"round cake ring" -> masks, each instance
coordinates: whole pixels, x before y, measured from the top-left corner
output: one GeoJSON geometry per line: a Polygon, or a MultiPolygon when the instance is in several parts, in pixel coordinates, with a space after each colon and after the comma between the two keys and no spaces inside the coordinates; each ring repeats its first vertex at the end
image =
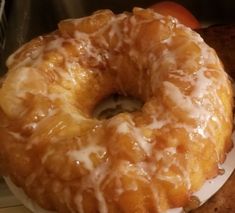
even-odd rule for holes
{"type": "MultiPolygon", "coordinates": [[[[75,201],[78,206],[75,205],[76,211],[78,208],[80,211],[83,212],[83,209],[86,209],[85,202],[86,202],[89,210],[89,203],[90,203],[90,208],[97,210],[99,208],[100,212],[108,212],[108,206],[106,202],[106,196],[111,195],[110,199],[112,199],[112,195],[115,190],[120,188],[116,182],[113,182],[119,179],[121,180],[121,191],[117,190],[116,196],[119,197],[122,196],[122,199],[120,199],[120,208],[123,209],[124,211],[131,212],[134,212],[137,207],[137,205],[141,209],[145,208],[145,198],[147,198],[149,203],[146,207],[147,209],[156,209],[157,212],[159,208],[161,212],[161,209],[165,209],[169,206],[172,206],[172,208],[176,206],[185,206],[185,203],[189,194],[188,190],[193,191],[193,192],[198,190],[199,186],[202,185],[202,182],[198,183],[197,182],[200,179],[197,177],[197,172],[196,173],[193,167],[194,162],[198,160],[200,161],[202,149],[203,146],[206,150],[207,146],[204,146],[204,140],[199,140],[202,135],[204,137],[204,131],[199,134],[190,134],[190,138],[187,137],[188,129],[184,128],[185,126],[180,126],[180,129],[178,125],[174,124],[175,122],[172,123],[171,120],[173,121],[181,120],[178,115],[185,114],[183,112],[186,112],[190,114],[187,114],[186,121],[182,118],[182,122],[179,123],[184,125],[187,124],[186,126],[192,127],[192,129],[198,128],[199,126],[196,125],[198,122],[195,123],[191,122],[190,118],[196,118],[201,117],[200,124],[203,124],[205,116],[209,122],[209,118],[215,116],[215,112],[217,112],[216,108],[218,108],[218,105],[211,106],[215,110],[211,110],[213,113],[212,115],[208,112],[208,109],[211,109],[208,105],[201,105],[201,102],[197,105],[196,110],[194,104],[191,104],[191,101],[186,98],[185,95],[180,92],[179,88],[169,81],[165,81],[163,93],[157,93],[159,88],[156,86],[157,81],[153,80],[158,77],[158,74],[155,75],[155,70],[151,62],[151,68],[153,71],[150,77],[146,79],[149,80],[153,79],[151,86],[149,90],[150,91],[150,97],[153,98],[152,101],[149,105],[146,104],[145,106],[148,106],[141,111],[144,112],[146,110],[146,115],[152,122],[149,122],[148,119],[145,119],[145,116],[143,117],[144,114],[138,112],[134,115],[128,115],[126,119],[124,115],[123,118],[120,116],[120,120],[119,117],[117,119],[113,119],[111,123],[111,120],[107,122],[107,125],[104,124],[100,125],[102,128],[97,133],[98,136],[102,134],[104,129],[104,132],[111,130],[113,130],[115,136],[113,140],[109,144],[105,144],[105,140],[100,140],[102,142],[102,152],[109,151],[110,155],[108,155],[109,159],[112,159],[106,163],[106,161],[101,161],[101,166],[96,168],[99,168],[93,172],[98,173],[94,179],[92,173],[87,173],[90,174],[89,177],[85,176],[81,173],[74,177],[73,176],[73,168],[68,176],[69,176],[69,179],[73,179],[78,181],[77,183],[76,200],[70,200],[68,202],[72,201],[73,203],[71,205],[66,203],[67,206],[62,206],[61,209],[64,207],[67,209],[72,208],[75,201]],[[117,141],[123,144],[126,140],[122,140],[122,137],[119,138],[119,133],[125,136],[126,135],[128,136],[130,132],[130,141],[128,137],[128,142],[130,142],[130,146],[134,148],[131,148],[133,151],[137,151],[134,154],[138,155],[141,158],[137,157],[138,159],[137,162],[140,162],[140,164],[134,164],[134,170],[131,169],[128,171],[126,165],[132,165],[130,163],[132,161],[132,155],[129,160],[129,156],[126,157],[123,149],[118,150],[114,149],[114,153],[112,152],[113,148],[112,146],[114,143],[115,147],[119,147],[119,143],[116,143],[117,141]],[[181,151],[181,147],[183,158],[181,158],[181,152],[177,153],[175,148],[178,148],[173,145],[174,149],[169,151],[168,149],[162,150],[160,142],[156,145],[156,153],[152,152],[152,148],[157,142],[156,138],[160,141],[169,141],[169,144],[166,144],[166,148],[172,148],[171,145],[175,143],[175,139],[182,135],[185,136],[186,142],[191,141],[199,142],[199,145],[202,144],[202,146],[197,146],[195,142],[195,147],[194,144],[183,144],[183,147],[179,146],[179,151],[181,151]],[[143,172],[146,172],[146,176],[142,175],[142,171],[140,175],[143,177],[143,181],[140,180],[140,184],[138,180],[136,181],[136,185],[133,186],[128,180],[127,184],[125,184],[125,177],[131,173],[131,181],[135,180],[134,174],[138,177],[138,173],[140,170],[146,170],[142,167],[147,165],[147,170],[143,172]],[[95,204],[92,206],[92,203],[89,202],[89,195],[85,194],[87,190],[89,190],[90,187],[92,190],[90,194],[95,192],[95,199],[100,202],[97,205],[95,204]],[[192,177],[192,182],[189,175],[192,173],[187,173],[188,170],[185,170],[185,162],[187,161],[185,154],[190,154],[189,156],[193,155],[189,162],[190,166],[186,168],[191,168],[190,171],[196,175],[192,177]],[[132,200],[132,192],[129,197],[128,193],[122,195],[123,191],[133,191],[134,196],[138,194],[139,197],[143,197],[143,202],[140,202],[140,199],[133,199],[134,203],[129,205],[129,201],[132,200]],[[104,182],[107,180],[105,179],[107,175],[112,174],[113,163],[115,164],[114,169],[118,177],[111,177],[108,179],[107,185],[100,185],[103,184],[102,181],[104,180],[104,182]],[[164,182],[164,179],[169,177],[175,179],[178,178],[177,181],[171,182],[167,180],[166,182],[170,182],[171,185],[164,186],[164,184],[162,186],[160,184],[164,182]],[[159,201],[157,193],[158,193],[158,187],[159,187],[159,192],[163,191],[163,201],[159,201]],[[173,134],[169,134],[169,139],[167,135],[161,134],[159,136],[157,135],[159,130],[161,133],[171,133],[171,129],[175,131],[173,134]],[[153,195],[154,202],[149,202],[150,200],[148,198],[150,194],[153,195]],[[172,166],[172,163],[170,163],[175,161],[172,160],[172,155],[175,155],[173,159],[176,159],[177,161],[174,166],[172,166]],[[176,191],[172,190],[171,186],[179,184],[179,187],[175,187],[176,191]],[[154,97],[151,96],[151,94],[161,94],[161,97],[158,98],[158,96],[154,97]],[[107,193],[104,193],[100,196],[100,192],[102,189],[106,190],[107,193]],[[142,134],[142,127],[145,128],[147,123],[146,132],[143,132],[144,134],[142,134]],[[169,113],[165,113],[165,106],[170,110],[169,113]],[[164,104],[160,106],[159,104],[161,100],[164,100],[164,104]],[[169,201],[169,204],[167,202],[166,207],[164,206],[164,201],[172,200],[169,201]],[[164,124],[164,131],[161,132],[160,128],[164,124]],[[82,180],[80,185],[79,177],[81,176],[85,178],[80,180],[82,180]],[[102,169],[105,168],[105,175],[99,175],[104,173],[102,169]],[[134,139],[133,141],[137,141],[132,144],[132,135],[134,139]],[[150,160],[153,159],[153,163],[151,161],[148,161],[148,158],[150,156],[150,160]],[[163,113],[164,115],[161,120],[160,115],[163,113]],[[182,110],[180,109],[180,105],[183,105],[182,110]],[[154,177],[154,182],[151,182],[153,176],[154,177]],[[137,145],[138,149],[135,149],[135,145],[137,145]],[[176,171],[171,172],[171,168],[176,171]],[[178,178],[178,173],[180,173],[180,178],[178,178]],[[158,109],[159,111],[159,118],[158,120],[158,109]],[[155,117],[158,123],[155,123],[155,117]],[[164,155],[161,155],[161,152],[164,152],[164,155]],[[184,166],[181,167],[181,163],[184,164],[184,166]],[[167,125],[172,126],[170,129],[167,125]],[[146,137],[146,139],[142,140],[142,138],[146,137]],[[150,168],[150,164],[154,166],[150,168]],[[192,151],[192,152],[187,152],[187,150],[192,151]],[[116,163],[116,158],[119,162],[116,163]],[[161,172],[157,173],[158,169],[161,172]],[[150,129],[150,132],[148,132],[148,128],[150,129]],[[189,146],[185,148],[184,145],[189,146]],[[104,167],[102,163],[105,162],[104,167]],[[167,157],[170,152],[169,158],[167,157]],[[150,181],[147,180],[148,176],[150,181]],[[152,187],[149,186],[153,186],[153,190],[151,189],[152,187]],[[203,106],[201,112],[201,106],[203,106]],[[159,121],[163,121],[163,124],[159,121]],[[195,140],[192,140],[195,136],[195,140]],[[167,197],[169,194],[170,198],[167,197]],[[176,200],[175,203],[172,201],[176,200]],[[196,151],[194,156],[194,151],[196,151]],[[142,162],[147,164],[142,164],[142,162]],[[155,179],[155,174],[157,175],[155,179]],[[184,177],[189,177],[189,179],[184,177]],[[122,183],[122,178],[124,178],[122,183]],[[134,120],[137,120],[135,123],[134,120]],[[138,138],[140,134],[140,138],[138,138]],[[159,162],[159,166],[157,162],[159,162]],[[178,195],[180,198],[178,199],[178,195]],[[87,200],[83,202],[83,200],[87,200]],[[159,105],[160,107],[157,107],[159,105]],[[118,120],[118,122],[115,121],[118,120]],[[165,122],[167,121],[167,124],[165,122]],[[145,136],[145,133],[147,136],[145,136]],[[155,138],[155,136],[158,136],[155,138]],[[194,148],[197,150],[194,150],[194,148]],[[193,181],[193,178],[195,181],[193,181]]],[[[30,166],[32,164],[32,170],[27,171],[27,174],[24,174],[25,164],[24,163],[25,161],[21,161],[12,157],[12,153],[15,154],[16,152],[12,152],[11,147],[8,149],[7,140],[6,143],[4,142],[4,155],[6,155],[5,159],[9,159],[9,170],[11,170],[11,164],[13,169],[16,168],[18,169],[19,173],[17,174],[17,172],[13,173],[12,171],[6,171],[6,173],[11,174],[12,180],[14,178],[17,180],[17,176],[21,177],[23,181],[17,182],[22,188],[25,188],[25,191],[30,193],[29,194],[32,194],[32,197],[38,198],[34,196],[34,193],[38,193],[37,189],[39,188],[41,192],[41,187],[39,188],[39,182],[37,182],[41,177],[40,175],[36,175],[35,181],[32,182],[32,184],[28,182],[27,184],[24,180],[24,177],[28,177],[28,174],[34,174],[34,168],[38,169],[38,167],[33,165],[34,163],[30,163],[33,162],[32,157],[34,156],[31,152],[29,158],[27,162],[29,162],[30,166]],[[33,189],[35,189],[35,192],[32,192],[33,189]],[[23,162],[23,163],[19,163],[18,167],[18,162],[23,162]],[[21,175],[21,172],[24,173],[21,175]],[[11,159],[14,159],[11,161],[11,159]]],[[[56,147],[54,147],[51,143],[50,146],[45,147],[45,152],[42,153],[42,158],[40,158],[43,167],[46,167],[46,172],[51,172],[56,175],[56,177],[62,177],[63,179],[66,179],[63,184],[65,185],[67,180],[67,176],[64,176],[63,165],[62,163],[67,162],[62,160],[60,164],[62,169],[59,172],[56,170],[54,171],[54,157],[58,154],[56,147]],[[52,151],[55,148],[56,152],[50,158],[46,159],[46,162],[42,162],[44,155],[46,157],[47,151],[52,151]]],[[[189,70],[194,74],[194,71],[201,71],[196,74],[200,75],[200,76],[196,76],[197,86],[193,85],[196,90],[195,98],[198,94],[201,97],[204,94],[207,88],[211,85],[212,82],[207,79],[205,73],[207,69],[204,69],[204,65],[201,70],[196,66],[189,70]],[[202,88],[203,90],[200,89],[199,94],[198,93],[198,88],[202,88]],[[200,80],[203,78],[203,81],[200,80]],[[200,76],[203,75],[202,78],[200,76]],[[203,82],[203,86],[201,86],[203,82]]],[[[55,186],[51,182],[48,182],[48,185],[42,185],[45,186],[43,194],[40,194],[43,201],[45,200],[45,202],[39,202],[42,203],[42,206],[48,206],[47,201],[50,196],[47,196],[49,193],[52,193],[52,196],[55,195],[56,196],[54,200],[53,197],[51,197],[51,200],[48,201],[48,204],[51,203],[51,209],[60,209],[60,204],[63,204],[66,198],[62,200],[60,203],[54,202],[55,201],[61,201],[58,199],[63,194],[57,193],[57,194],[50,188],[50,186],[55,186]],[[48,186],[49,191],[46,190],[48,186]],[[43,195],[47,197],[43,197],[43,195]]],[[[121,66],[119,67],[122,61],[116,65],[112,65],[113,70],[115,68],[115,73],[112,77],[115,77],[113,80],[116,85],[114,86],[114,88],[109,84],[112,84],[112,80],[107,83],[107,91],[108,93],[114,93],[117,90],[119,93],[125,94],[125,88],[121,88],[125,83],[120,83],[116,80],[116,73],[120,70],[125,70],[126,68],[121,66]],[[112,89],[110,92],[109,87],[112,89]]],[[[5,87],[6,84],[3,84],[3,87],[1,87],[6,89],[6,91],[3,89],[1,91],[3,95],[3,98],[1,102],[6,112],[6,115],[9,113],[10,116],[12,112],[14,115],[12,115],[13,118],[18,118],[16,114],[20,114],[16,110],[14,110],[15,104],[12,104],[11,99],[8,98],[7,91],[8,87],[5,87]],[[10,104],[13,108],[10,110],[7,104],[9,99],[10,104]]],[[[198,167],[199,169],[198,171],[201,169],[202,173],[204,174],[204,170],[206,171],[208,167],[208,170],[213,170],[214,166],[213,165],[218,162],[219,159],[215,151],[217,150],[211,150],[211,152],[207,152],[207,156],[203,159],[205,163],[204,167],[198,167]],[[211,162],[207,164],[206,161],[211,162]],[[211,152],[213,152],[213,156],[211,152]]],[[[43,123],[39,126],[42,127],[42,134],[39,134],[43,136],[45,132],[52,130],[56,126],[55,124],[61,121],[60,119],[67,120],[67,119],[64,119],[64,116],[67,118],[67,107],[63,107],[63,110],[60,111],[58,113],[59,116],[57,114],[53,114],[53,120],[55,116],[55,123],[54,122],[51,124],[50,128],[47,128],[47,120],[44,120],[45,123],[43,123]],[[64,111],[66,115],[64,115],[64,111]]],[[[18,91],[29,91],[23,89],[28,87],[28,82],[30,85],[34,83],[30,77],[26,78],[28,80],[20,81],[21,86],[18,87],[11,83],[11,78],[9,77],[9,85],[10,88],[17,88],[12,90],[13,91],[11,96],[11,91],[9,97],[14,97],[16,102],[19,100],[18,91]],[[22,85],[22,90],[20,90],[22,85]]],[[[195,33],[195,40],[193,39],[192,43],[191,42],[186,42],[188,44],[186,47],[187,51],[191,52],[191,49],[194,49],[194,45],[196,45],[199,48],[200,51],[196,51],[197,53],[195,56],[197,60],[195,62],[200,68],[201,66],[198,65],[202,65],[200,60],[200,53],[202,53],[202,49],[204,46],[200,37],[197,36],[195,33]],[[196,40],[196,38],[199,40],[196,40]],[[203,45],[202,47],[200,45],[203,45]]],[[[232,107],[231,99],[232,94],[229,82],[227,81],[227,76],[221,79],[225,80],[221,82],[221,89],[224,84],[226,90],[229,97],[227,105],[229,106],[229,111],[227,110],[220,110],[221,114],[225,114],[228,111],[229,120],[228,119],[225,120],[230,121],[230,118],[232,117],[232,107]]],[[[83,117],[77,108],[76,108],[76,104],[74,105],[72,103],[75,103],[74,101],[71,101],[71,114],[68,115],[68,121],[70,125],[70,118],[71,118],[71,124],[73,126],[79,127],[81,130],[78,136],[83,133],[83,129],[79,127],[77,120],[75,118],[73,119],[74,114],[73,112],[78,112],[77,116],[79,117],[79,124],[80,124],[80,114],[83,120],[83,117]]],[[[55,88],[51,87],[49,88],[45,85],[45,97],[47,97],[52,94],[53,96],[51,100],[53,104],[55,104],[55,107],[57,109],[57,98],[56,98],[56,102],[54,103],[54,95],[57,97],[57,93],[59,96],[62,93],[60,90],[56,91],[55,94],[53,92],[55,88]]],[[[181,32],[182,30],[183,35],[179,34],[179,37],[172,41],[177,41],[178,39],[180,39],[179,43],[181,49],[181,43],[184,43],[185,39],[188,38],[189,35],[191,35],[189,38],[194,38],[194,35],[189,34],[188,36],[185,35],[183,31],[183,26],[180,25],[182,29],[172,28],[173,29],[181,32]],[[180,39],[182,35],[183,37],[186,36],[186,38],[182,38],[182,40],[180,39]]],[[[232,125],[231,122],[228,122],[221,126],[221,135],[223,131],[228,132],[226,135],[226,140],[228,135],[230,135],[232,125]]],[[[138,89],[138,79],[142,79],[142,68],[144,67],[145,60],[143,60],[143,65],[139,66],[141,69],[138,69],[138,77],[133,80],[131,78],[130,82],[135,82],[135,86],[138,89]]],[[[33,79],[36,79],[35,84],[39,85],[39,91],[41,91],[41,83],[38,83],[42,81],[42,84],[45,82],[43,77],[41,76],[42,75],[35,71],[35,75],[33,79]],[[37,76],[39,75],[39,78],[37,76]]],[[[14,71],[13,74],[13,82],[19,78],[23,72],[25,74],[25,71],[27,76],[32,76],[32,72],[28,70],[32,70],[27,68],[23,69],[22,73],[15,72],[18,73],[14,76],[14,71]]],[[[218,59],[217,56],[211,52],[212,55],[214,55],[215,59],[213,60],[213,63],[210,61],[208,62],[208,67],[210,63],[215,65],[215,67],[218,67],[218,72],[220,70],[223,71],[220,61],[218,59]]],[[[74,158],[70,160],[73,163],[78,161],[85,165],[86,168],[84,169],[91,170],[93,168],[83,163],[79,152],[74,154],[79,154],[77,155],[79,159],[74,158]]],[[[22,97],[25,95],[26,98],[25,101],[20,101],[20,104],[22,104],[22,111],[24,111],[25,104],[27,106],[26,102],[29,101],[31,103],[31,96],[27,96],[28,93],[23,92],[22,97]]],[[[25,147],[20,148],[17,156],[20,156],[20,158],[28,157],[27,151],[25,147]]],[[[78,99],[76,91],[74,90],[74,97],[76,97],[74,100],[79,99],[81,104],[83,100],[91,100],[86,97],[89,97],[88,94],[85,93],[78,99]]],[[[144,28],[141,28],[138,35],[140,36],[136,37],[136,45],[141,37],[146,34],[145,25],[143,25],[144,28]]],[[[211,171],[213,173],[208,172],[204,177],[209,179],[217,175],[217,165],[216,164],[214,172],[211,171]]],[[[97,103],[88,103],[80,108],[89,111],[87,106],[90,106],[90,111],[93,110],[93,104],[97,104],[97,103]]],[[[30,144],[32,142],[34,143],[34,136],[37,138],[36,130],[35,132],[33,131],[32,141],[26,138],[25,141],[27,141],[31,150],[31,145],[30,144]]],[[[160,23],[156,25],[156,30],[158,30],[158,26],[163,26],[164,25],[167,32],[169,32],[169,35],[173,34],[170,31],[168,31],[168,26],[165,26],[164,23],[160,24],[161,21],[158,21],[156,23],[160,23]]],[[[35,116],[32,114],[29,108],[26,114],[23,115],[27,115],[28,113],[33,116],[30,116],[30,121],[27,120],[27,124],[30,122],[32,124],[31,119],[33,121],[35,116]]],[[[65,149],[63,149],[63,146],[60,147],[64,154],[65,151],[66,155],[61,155],[67,158],[70,158],[67,154],[72,154],[65,149]]],[[[90,138],[90,135],[84,135],[84,143],[86,146],[84,146],[85,149],[89,143],[86,143],[87,140],[90,138]]],[[[148,44],[148,39],[143,40],[143,52],[147,48],[145,47],[146,41],[148,44]]],[[[176,45],[175,47],[173,43],[169,46],[169,51],[174,49],[174,48],[179,47],[176,45]],[[171,46],[173,49],[171,49],[171,46]]],[[[191,57],[187,56],[185,60],[187,61],[187,64],[191,64],[191,57]],[[190,61],[187,60],[188,57],[190,58],[190,61]]],[[[152,20],[151,19],[148,22],[151,23],[150,25],[147,25],[150,31],[152,31],[152,20]]],[[[61,97],[61,102],[58,101],[58,107],[60,109],[60,104],[67,102],[67,98],[63,102],[61,97]]],[[[139,53],[137,58],[135,59],[135,63],[140,61],[136,59],[141,59],[142,54],[139,53]]],[[[125,80],[126,74],[122,72],[124,74],[120,75],[120,80],[125,80]]],[[[145,17],[155,17],[154,14],[152,16],[148,16],[148,13],[142,13],[144,19],[145,17]]],[[[54,181],[53,178],[45,176],[44,180],[54,181]]],[[[187,76],[187,81],[192,86],[191,81],[195,76],[192,77],[192,79],[187,76]]],[[[48,110],[50,109],[46,106],[45,109],[47,114],[49,115],[49,121],[51,118],[48,110]]],[[[18,141],[19,139],[16,138],[16,136],[9,136],[10,139],[18,141]]],[[[139,94],[143,94],[145,96],[144,87],[145,87],[145,82],[142,83],[143,92],[139,94]]],[[[78,135],[75,132],[77,132],[77,129],[74,130],[71,137],[78,135]]],[[[38,110],[34,110],[36,114],[43,109],[40,106],[38,110]]],[[[175,69],[171,68],[171,62],[169,63],[170,71],[175,72],[175,69]]],[[[92,131],[94,127],[93,121],[92,124],[87,125],[90,127],[92,131]]],[[[138,15],[143,10],[136,9],[136,13],[138,15]]],[[[132,55],[132,51],[131,45],[130,48],[127,50],[131,52],[127,54],[132,55]]],[[[97,80],[97,85],[99,85],[99,81],[96,78],[97,75],[94,75],[94,79],[97,80]]],[[[208,138],[208,147],[210,147],[210,137],[205,137],[208,138]]],[[[16,126],[22,126],[23,119],[22,122],[20,121],[16,126]]],[[[63,145],[67,146],[67,140],[63,141],[63,145]]],[[[132,19],[129,20],[128,18],[128,25],[129,23],[132,24],[133,22],[132,19]]],[[[156,47],[156,50],[154,49],[154,54],[158,52],[158,47],[156,47]]],[[[128,87],[129,81],[126,82],[127,83],[126,88],[128,92],[129,87],[128,87]]],[[[95,90],[97,94],[100,93],[101,89],[95,90]]],[[[172,26],[175,26],[175,21],[172,19],[172,26]]],[[[63,133],[60,128],[58,128],[58,132],[60,133],[61,130],[61,136],[63,133]]],[[[168,60],[168,57],[164,57],[163,63],[165,60],[168,60]]],[[[71,89],[70,88],[76,88],[71,85],[69,88],[69,92],[71,89]]],[[[63,140],[63,138],[58,137],[58,141],[63,140]]],[[[143,53],[136,47],[136,51],[143,53]]],[[[135,26],[139,26],[139,25],[133,25],[133,29],[135,29],[135,26]]],[[[208,97],[211,95],[210,91],[208,92],[208,97]]],[[[50,106],[51,103],[49,98],[48,103],[50,106]]],[[[194,33],[189,30],[185,32],[194,33]]],[[[184,67],[184,60],[181,61],[184,67]]],[[[120,31],[122,29],[122,25],[120,25],[120,31]]],[[[128,41],[132,39],[132,37],[129,37],[128,41]]],[[[180,75],[181,69],[177,73],[180,75]]],[[[99,98],[107,96],[105,94],[99,98]]],[[[111,202],[116,202],[114,198],[111,202]]],[[[213,91],[216,92],[217,86],[213,91]]],[[[132,73],[130,73],[130,77],[133,76],[132,73]]],[[[29,130],[29,135],[31,134],[31,130],[29,130]]],[[[202,174],[202,180],[205,180],[202,174]]],[[[40,41],[44,39],[40,37],[40,41]]],[[[160,39],[156,38],[156,42],[160,39]]],[[[116,57],[112,61],[116,61],[116,57]]],[[[39,136],[39,144],[41,140],[39,136]]],[[[106,32],[106,27],[103,32],[106,32]]],[[[42,100],[39,98],[39,103],[42,100]]],[[[57,136],[57,131],[54,131],[57,136]]],[[[112,138],[112,135],[107,137],[112,138]]],[[[38,149],[35,149],[35,154],[38,149]]],[[[112,31],[112,28],[110,29],[110,33],[112,31]]],[[[101,43],[103,45],[103,38],[101,43]]],[[[107,78],[109,81],[109,74],[107,78]]],[[[204,101],[205,99],[203,99],[203,103],[207,101],[204,101]]],[[[230,144],[223,144],[229,146],[230,144]]],[[[128,14],[125,14],[125,18],[128,14]]],[[[55,51],[57,51],[57,48],[55,48],[55,51]]],[[[178,59],[178,56],[176,56],[176,59],[178,59]]],[[[162,69],[163,73],[165,69],[162,69]]],[[[65,79],[62,76],[61,79],[65,79]]],[[[172,78],[172,82],[175,78],[172,78]]],[[[224,109],[222,107],[218,109],[224,109]]],[[[87,134],[91,132],[87,131],[87,134]]],[[[81,139],[83,144],[83,138],[81,139]]],[[[90,142],[96,145],[96,143],[90,142]]],[[[80,148],[76,150],[80,151],[80,148]]],[[[42,201],[39,198],[38,201],[42,201]]],[[[36,91],[35,94],[39,93],[36,91]]],[[[217,130],[214,131],[216,134],[217,130]]],[[[163,45],[164,50],[165,45],[163,45]]],[[[155,61],[155,56],[153,61],[155,61]]],[[[174,64],[176,64],[174,59],[174,64]]],[[[84,72],[87,73],[85,69],[84,72]]],[[[89,88],[85,90],[88,91],[89,88]]],[[[147,96],[147,91],[146,91],[146,96],[147,96]]],[[[135,91],[133,96],[135,96],[135,91]]],[[[223,140],[218,141],[218,143],[223,140]]],[[[126,150],[128,150],[128,145],[126,150]]],[[[224,157],[224,152],[222,157],[224,157]]],[[[166,20],[168,23],[169,20],[166,20]]],[[[176,65],[176,68],[179,67],[176,65]]],[[[206,129],[206,126],[203,129],[206,129]]],[[[185,140],[182,140],[183,143],[185,140]]],[[[138,17],[136,17],[136,21],[138,17]]],[[[105,38],[103,36],[100,37],[105,38]]],[[[122,52],[120,51],[120,55],[122,52]]],[[[122,57],[126,55],[122,55],[122,57]]],[[[158,62],[156,66],[158,66],[158,62]]],[[[64,81],[62,83],[66,83],[64,81]]],[[[88,84],[92,86],[92,84],[88,84]]],[[[67,134],[65,133],[65,137],[67,134]]],[[[133,159],[135,161],[134,156],[133,159]]],[[[15,58],[16,60],[18,57],[15,58]]],[[[205,60],[208,58],[206,57],[205,60]]],[[[30,92],[31,95],[32,91],[30,92]]],[[[13,122],[15,121],[12,119],[13,122]]],[[[77,26],[77,24],[74,25],[77,26]]],[[[154,34],[152,34],[155,37],[154,34]]],[[[151,46],[149,47],[151,49],[151,46]]],[[[205,46],[206,49],[207,46],[205,46]]],[[[133,63],[130,61],[130,63],[133,63]]],[[[129,70],[132,71],[132,69],[129,70]]],[[[80,72],[83,73],[83,71],[80,72]]],[[[212,77],[214,78],[212,74],[212,77]]],[[[142,98],[144,100],[145,98],[142,98]]],[[[17,106],[17,108],[20,108],[17,106]]],[[[24,144],[21,145],[24,146],[24,144]]],[[[220,154],[219,151],[218,154],[220,154]]],[[[84,166],[82,166],[82,169],[84,166]]]]}

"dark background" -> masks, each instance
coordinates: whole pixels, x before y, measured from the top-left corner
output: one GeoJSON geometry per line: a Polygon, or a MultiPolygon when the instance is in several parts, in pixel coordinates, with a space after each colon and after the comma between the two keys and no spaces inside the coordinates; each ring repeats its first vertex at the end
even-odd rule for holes
{"type": "MultiPolygon", "coordinates": [[[[4,49],[1,51],[0,56],[1,73],[5,73],[5,68],[4,66],[6,58],[18,47],[35,36],[55,30],[58,22],[62,19],[80,17],[90,14],[96,10],[101,9],[110,9],[117,13],[125,11],[130,11],[134,6],[143,7],[145,8],[159,1],[160,0],[6,0],[6,15],[8,20],[6,34],[6,41],[4,49]]],[[[219,24],[235,22],[235,1],[231,0],[175,0],[175,2],[180,3],[188,9],[203,23],[214,23],[219,24]]]]}

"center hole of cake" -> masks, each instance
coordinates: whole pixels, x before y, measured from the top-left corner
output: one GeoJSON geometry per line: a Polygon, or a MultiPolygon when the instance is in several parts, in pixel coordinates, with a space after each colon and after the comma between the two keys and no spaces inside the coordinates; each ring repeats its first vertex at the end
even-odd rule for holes
{"type": "Polygon", "coordinates": [[[104,99],[99,103],[98,103],[93,112],[93,116],[101,120],[110,118],[120,113],[127,112],[133,112],[138,110],[142,108],[143,104],[144,103],[140,100],[134,97],[129,96],[125,96],[117,94],[114,94],[104,99]]]}

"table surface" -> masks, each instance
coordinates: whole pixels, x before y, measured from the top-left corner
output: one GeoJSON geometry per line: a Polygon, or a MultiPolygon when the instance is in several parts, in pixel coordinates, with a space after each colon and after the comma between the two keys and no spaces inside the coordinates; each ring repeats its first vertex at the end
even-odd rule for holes
{"type": "Polygon", "coordinates": [[[30,213],[30,211],[29,211],[24,207],[22,205],[12,194],[9,190],[5,183],[4,184],[4,180],[0,178],[0,213],[30,213]]]}

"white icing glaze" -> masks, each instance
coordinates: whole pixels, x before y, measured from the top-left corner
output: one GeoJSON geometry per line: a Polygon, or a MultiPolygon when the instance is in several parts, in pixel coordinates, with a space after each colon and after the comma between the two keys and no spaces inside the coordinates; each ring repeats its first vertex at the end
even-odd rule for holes
{"type": "MultiPolygon", "coordinates": [[[[92,171],[88,178],[82,180],[84,181],[82,187],[82,188],[86,189],[86,187],[92,186],[93,190],[94,190],[94,194],[98,202],[98,207],[100,212],[104,213],[108,213],[108,209],[107,205],[103,192],[100,187],[101,187],[101,183],[104,179],[106,177],[107,171],[108,163],[106,163],[97,168],[92,171]]],[[[80,206],[81,206],[81,204],[77,204],[80,206]]],[[[79,192],[78,195],[79,197],[79,192]]]]}
{"type": "Polygon", "coordinates": [[[143,135],[142,130],[136,127],[135,126],[132,120],[131,123],[130,123],[124,120],[112,120],[112,122],[108,125],[113,126],[117,126],[116,132],[120,134],[131,134],[132,136],[138,144],[141,149],[149,156],[151,155],[153,144],[151,144],[151,140],[147,138],[143,135]]]}
{"type": "Polygon", "coordinates": [[[116,133],[127,134],[130,132],[130,126],[128,122],[123,122],[119,124],[116,131],[118,132],[116,133]]]}
{"type": "Polygon", "coordinates": [[[212,83],[212,81],[208,78],[205,76],[205,73],[206,69],[204,68],[200,68],[202,69],[198,70],[197,75],[197,79],[196,86],[193,92],[192,91],[192,96],[195,97],[199,98],[203,97],[207,92],[208,94],[209,88],[209,87],[212,83]]]}
{"type": "Polygon", "coordinates": [[[91,171],[95,168],[94,167],[93,163],[90,157],[90,155],[94,153],[95,154],[102,155],[106,152],[105,148],[98,145],[92,144],[91,144],[86,147],[82,148],[79,150],[73,150],[68,152],[67,155],[73,160],[77,161],[78,163],[82,163],[85,168],[90,171],[91,171]]]}
{"type": "Polygon", "coordinates": [[[153,144],[150,143],[151,141],[143,135],[140,129],[136,128],[134,128],[133,133],[133,135],[141,148],[145,151],[145,153],[149,156],[151,155],[152,151],[153,144]]]}
{"type": "Polygon", "coordinates": [[[190,97],[186,96],[181,92],[179,88],[174,85],[173,83],[165,81],[164,83],[163,81],[163,87],[164,85],[166,95],[175,103],[177,107],[179,107],[183,110],[187,112],[189,115],[190,113],[192,117],[197,118],[200,116],[200,111],[199,113],[198,109],[192,101],[190,97]]]}
{"type": "Polygon", "coordinates": [[[16,140],[22,140],[25,138],[23,137],[22,136],[20,133],[10,131],[8,133],[13,136],[16,140]]]}

